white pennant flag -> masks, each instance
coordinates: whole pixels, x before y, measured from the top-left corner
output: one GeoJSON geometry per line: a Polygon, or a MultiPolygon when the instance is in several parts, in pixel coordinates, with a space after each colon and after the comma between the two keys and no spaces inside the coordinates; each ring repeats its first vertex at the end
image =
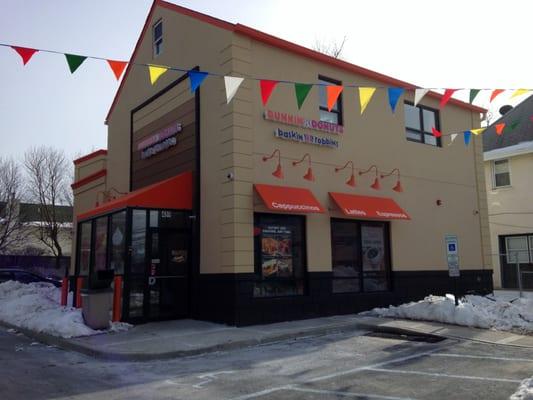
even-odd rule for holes
{"type": "Polygon", "coordinates": [[[228,105],[229,103],[232,99],[233,98],[242,82],[243,82],[244,78],[238,77],[225,76],[224,78],[226,93],[227,101],[228,105]]]}
{"type": "Polygon", "coordinates": [[[458,135],[457,133],[453,133],[455,134],[451,134],[451,143],[450,141],[449,146],[452,144],[458,135]]]}
{"type": "Polygon", "coordinates": [[[414,104],[415,108],[417,105],[422,99],[429,91],[429,89],[425,89],[424,88],[420,89],[415,89],[414,104]]]}

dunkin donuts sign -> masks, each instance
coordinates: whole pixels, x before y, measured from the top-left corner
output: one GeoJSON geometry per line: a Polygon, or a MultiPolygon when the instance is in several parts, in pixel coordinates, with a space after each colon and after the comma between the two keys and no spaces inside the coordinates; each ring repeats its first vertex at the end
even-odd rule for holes
{"type": "Polygon", "coordinates": [[[181,123],[175,122],[170,125],[160,130],[156,133],[141,141],[137,146],[137,150],[141,150],[141,159],[146,159],[177,144],[177,133],[182,132],[182,127],[181,123]]]}

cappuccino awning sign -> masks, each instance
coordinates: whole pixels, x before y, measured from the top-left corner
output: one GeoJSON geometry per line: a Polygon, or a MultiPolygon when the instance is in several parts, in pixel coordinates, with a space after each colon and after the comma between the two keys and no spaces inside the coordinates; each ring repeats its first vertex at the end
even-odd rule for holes
{"type": "Polygon", "coordinates": [[[310,190],[304,188],[300,188],[261,184],[255,184],[254,187],[256,191],[261,198],[268,209],[274,211],[291,213],[324,213],[324,209],[310,190]]]}
{"type": "Polygon", "coordinates": [[[167,127],[161,129],[156,133],[152,135],[140,142],[137,146],[137,150],[143,150],[147,148],[163,141],[182,131],[182,124],[178,122],[175,122],[170,125],[166,126],[167,127]]]}
{"type": "Polygon", "coordinates": [[[294,126],[318,131],[331,134],[343,134],[343,126],[330,122],[305,118],[294,114],[284,112],[280,112],[267,109],[264,113],[264,119],[267,120],[285,124],[294,126]]]}
{"type": "Polygon", "coordinates": [[[349,217],[387,220],[399,219],[397,220],[410,220],[410,216],[391,198],[355,195],[351,194],[330,192],[330,196],[342,212],[349,217]]]}

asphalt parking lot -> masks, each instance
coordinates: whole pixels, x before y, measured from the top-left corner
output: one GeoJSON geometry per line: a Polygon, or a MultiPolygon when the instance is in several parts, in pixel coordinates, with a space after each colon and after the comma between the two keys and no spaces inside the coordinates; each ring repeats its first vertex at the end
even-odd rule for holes
{"type": "Polygon", "coordinates": [[[448,340],[432,343],[399,336],[378,335],[363,331],[286,341],[245,349],[172,360],[143,362],[117,362],[100,360],[36,343],[17,333],[0,328],[0,391],[2,399],[89,399],[93,400],[134,399],[332,399],[506,399],[515,391],[521,380],[533,375],[533,349],[448,340]]]}

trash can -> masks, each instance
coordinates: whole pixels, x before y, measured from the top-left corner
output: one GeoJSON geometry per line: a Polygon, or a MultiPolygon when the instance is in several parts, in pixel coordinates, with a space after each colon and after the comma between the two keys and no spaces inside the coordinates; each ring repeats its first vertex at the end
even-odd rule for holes
{"type": "Polygon", "coordinates": [[[110,288],[113,275],[113,271],[97,271],[97,280],[87,289],[81,290],[82,306],[82,314],[86,325],[96,330],[109,328],[110,318],[110,313],[112,306],[113,289],[110,288]]]}

